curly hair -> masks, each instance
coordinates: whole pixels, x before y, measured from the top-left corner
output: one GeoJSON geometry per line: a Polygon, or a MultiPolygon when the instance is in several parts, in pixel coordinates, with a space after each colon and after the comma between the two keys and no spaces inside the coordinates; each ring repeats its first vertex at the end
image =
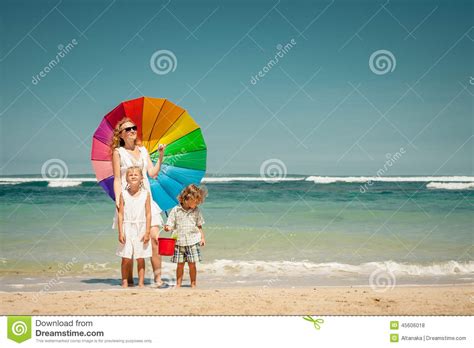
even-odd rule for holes
{"type": "Polygon", "coordinates": [[[177,198],[181,205],[182,205],[189,199],[194,199],[198,205],[203,203],[208,194],[207,188],[204,185],[198,186],[194,184],[189,185],[183,189],[177,198]]]}
{"type": "MultiPolygon", "coordinates": [[[[124,146],[125,144],[124,140],[120,137],[121,129],[122,125],[128,122],[129,122],[135,125],[135,124],[130,118],[126,117],[124,117],[117,123],[113,132],[113,135],[112,140],[110,145],[112,153],[116,148],[124,146]]],[[[141,141],[138,139],[138,135],[137,133],[137,138],[135,142],[136,145],[141,145],[141,141]]]]}

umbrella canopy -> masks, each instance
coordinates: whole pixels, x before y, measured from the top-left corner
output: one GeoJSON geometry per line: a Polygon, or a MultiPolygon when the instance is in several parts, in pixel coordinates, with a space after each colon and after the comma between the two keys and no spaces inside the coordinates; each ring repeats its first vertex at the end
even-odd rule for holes
{"type": "Polygon", "coordinates": [[[148,177],[153,198],[158,204],[162,210],[167,210],[178,204],[177,197],[183,188],[192,183],[199,184],[204,176],[206,167],[207,148],[199,125],[194,121],[187,111],[166,99],[143,97],[122,102],[105,116],[94,133],[92,144],[91,159],[98,183],[108,194],[111,198],[115,200],[113,185],[112,153],[110,146],[115,126],[122,118],[127,117],[131,119],[137,127],[137,138],[141,139],[142,145],[146,147],[154,164],[159,159],[158,144],[167,144],[161,168],[156,180],[148,177]]]}

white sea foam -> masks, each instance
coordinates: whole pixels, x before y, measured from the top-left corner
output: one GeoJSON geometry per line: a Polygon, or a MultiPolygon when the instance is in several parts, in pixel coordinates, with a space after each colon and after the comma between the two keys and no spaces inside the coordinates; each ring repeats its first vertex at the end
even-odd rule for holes
{"type": "Polygon", "coordinates": [[[437,276],[474,275],[474,262],[469,261],[464,263],[453,261],[442,262],[427,264],[401,263],[392,261],[363,263],[358,265],[354,265],[334,262],[324,263],[317,263],[306,261],[245,261],[227,260],[223,259],[208,263],[202,264],[201,269],[212,274],[225,276],[224,275],[254,276],[270,274],[275,275],[290,276],[313,275],[344,277],[349,275],[358,276],[369,276],[374,270],[381,269],[402,276],[424,276],[428,277],[437,276]]]}
{"type": "Polygon", "coordinates": [[[60,187],[77,186],[85,182],[94,182],[98,181],[94,178],[85,178],[81,177],[75,178],[42,178],[40,177],[36,178],[4,177],[0,179],[0,185],[10,185],[26,183],[44,182],[48,182],[48,187],[60,187]]]}
{"type": "Polygon", "coordinates": [[[104,263],[88,263],[83,265],[83,270],[84,272],[97,271],[104,271],[112,269],[107,265],[110,263],[106,262],[104,263]]]}
{"type": "Polygon", "coordinates": [[[82,181],[74,181],[68,180],[64,180],[62,181],[49,181],[48,186],[49,187],[62,187],[60,188],[67,187],[71,187],[80,186],[82,183],[82,181]]]}
{"type": "Polygon", "coordinates": [[[25,285],[23,284],[10,284],[7,286],[13,287],[11,288],[21,289],[25,287],[25,285]]]}
{"type": "Polygon", "coordinates": [[[474,176],[425,176],[397,177],[361,176],[343,177],[321,176],[310,176],[305,179],[307,181],[312,181],[318,184],[327,184],[339,182],[350,183],[363,183],[371,181],[374,182],[429,182],[433,181],[452,182],[469,182],[474,183],[474,176]]]}
{"type": "Polygon", "coordinates": [[[461,190],[474,189],[474,182],[461,182],[457,183],[441,182],[429,182],[426,187],[430,189],[436,189],[455,190],[461,190]]]}
{"type": "Polygon", "coordinates": [[[256,177],[206,177],[201,181],[204,183],[210,183],[233,182],[245,181],[256,182],[271,182],[292,181],[302,181],[306,178],[304,177],[300,177],[296,178],[290,177],[279,178],[277,177],[273,178],[269,177],[263,177],[260,176],[256,177]]]}

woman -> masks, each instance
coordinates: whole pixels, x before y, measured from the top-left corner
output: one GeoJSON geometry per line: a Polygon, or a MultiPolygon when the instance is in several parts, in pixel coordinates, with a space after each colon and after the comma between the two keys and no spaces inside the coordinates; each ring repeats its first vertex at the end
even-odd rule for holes
{"type": "MultiPolygon", "coordinates": [[[[153,164],[146,148],[142,146],[140,141],[137,137],[137,128],[130,118],[124,118],[115,126],[113,140],[111,145],[112,150],[114,181],[114,189],[116,206],[114,219],[113,228],[117,228],[117,216],[121,193],[126,187],[125,173],[128,167],[133,166],[139,166],[142,170],[144,179],[143,183],[145,187],[151,194],[149,181],[147,175],[153,178],[156,178],[160,170],[164,152],[166,145],[159,145],[158,149],[159,153],[159,158],[155,166],[153,164]]],[[[163,285],[161,278],[161,257],[158,253],[158,249],[157,240],[159,232],[159,226],[163,226],[163,221],[161,215],[161,210],[153,199],[151,205],[151,227],[150,234],[152,242],[152,255],[151,262],[154,274],[154,281],[156,286],[159,287],[163,285]]],[[[133,284],[133,261],[129,268],[128,284],[133,284]]]]}

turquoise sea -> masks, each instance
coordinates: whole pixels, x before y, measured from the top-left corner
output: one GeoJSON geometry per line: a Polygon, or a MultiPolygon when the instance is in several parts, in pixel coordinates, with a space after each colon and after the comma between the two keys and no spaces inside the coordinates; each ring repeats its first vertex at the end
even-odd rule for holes
{"type": "MultiPolygon", "coordinates": [[[[365,285],[386,281],[396,284],[450,284],[473,283],[474,277],[473,238],[474,234],[474,177],[421,177],[375,178],[353,177],[312,177],[297,175],[269,181],[254,175],[228,175],[204,179],[210,195],[202,207],[206,223],[204,227],[208,245],[202,249],[204,261],[199,267],[199,283],[204,287],[237,286],[300,286],[365,285]]],[[[0,290],[9,291],[90,289],[119,287],[120,260],[115,254],[118,234],[111,228],[114,204],[96,183],[94,177],[83,175],[60,180],[28,176],[0,177],[1,217],[0,242],[0,290]]],[[[172,284],[174,280],[174,266],[163,256],[163,278],[172,284]]],[[[151,278],[151,266],[147,263],[147,278],[151,278]]]]}

